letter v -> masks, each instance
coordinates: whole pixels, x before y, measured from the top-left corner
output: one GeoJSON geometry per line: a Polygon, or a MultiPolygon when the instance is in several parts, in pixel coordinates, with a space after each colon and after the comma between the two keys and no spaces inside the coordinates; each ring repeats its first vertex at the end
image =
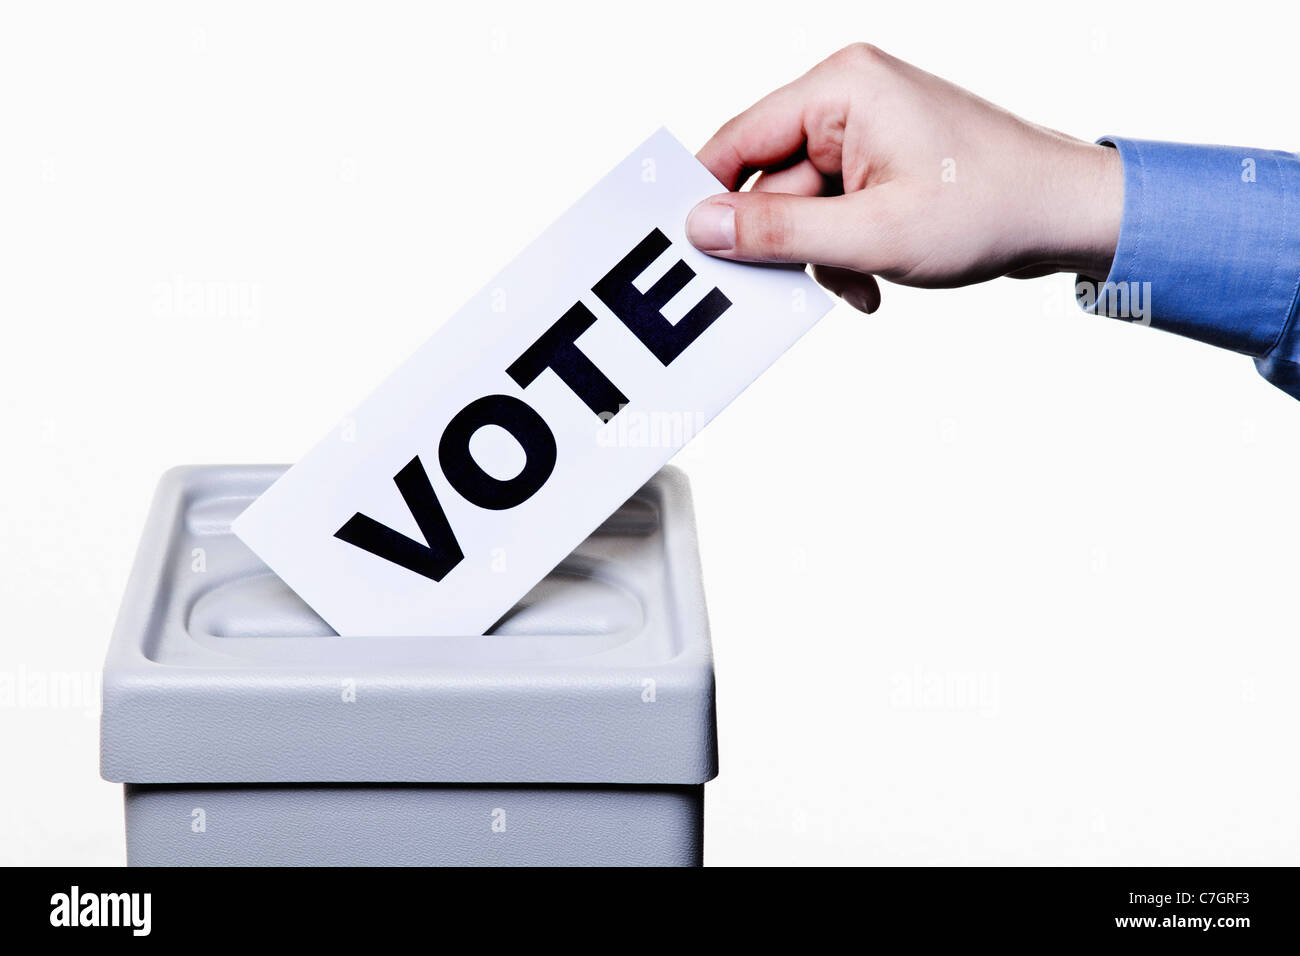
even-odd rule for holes
{"type": "Polygon", "coordinates": [[[438,582],[462,560],[464,556],[421,462],[417,455],[394,477],[394,481],[425,539],[424,545],[360,513],[356,513],[333,536],[383,559],[438,582]]]}

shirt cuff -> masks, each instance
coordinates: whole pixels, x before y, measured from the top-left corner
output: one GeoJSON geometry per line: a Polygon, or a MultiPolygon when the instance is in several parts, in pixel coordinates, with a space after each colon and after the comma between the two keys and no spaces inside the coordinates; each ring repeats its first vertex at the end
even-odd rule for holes
{"type": "Polygon", "coordinates": [[[1108,137],[1098,141],[1118,149],[1124,174],[1124,202],[1121,230],[1110,272],[1102,285],[1080,277],[1075,293],[1084,310],[1145,324],[1255,357],[1260,371],[1275,384],[1300,399],[1300,335],[1292,332],[1300,274],[1300,157],[1281,151],[1169,143],[1108,137]]]}

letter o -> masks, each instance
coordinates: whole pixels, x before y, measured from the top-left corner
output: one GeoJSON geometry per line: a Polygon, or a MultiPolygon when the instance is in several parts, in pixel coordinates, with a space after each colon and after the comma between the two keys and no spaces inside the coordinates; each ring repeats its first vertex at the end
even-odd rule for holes
{"type": "Polygon", "coordinates": [[[488,510],[506,510],[521,504],[538,491],[551,475],[557,459],[557,448],[553,433],[543,418],[528,404],[515,397],[497,394],[480,398],[466,405],[446,426],[439,444],[439,460],[442,471],[453,488],[470,503],[488,510]],[[526,457],[525,465],[519,474],[509,480],[500,480],[489,474],[474,460],[469,448],[470,438],[485,425],[495,425],[507,430],[523,449],[526,457]]]}

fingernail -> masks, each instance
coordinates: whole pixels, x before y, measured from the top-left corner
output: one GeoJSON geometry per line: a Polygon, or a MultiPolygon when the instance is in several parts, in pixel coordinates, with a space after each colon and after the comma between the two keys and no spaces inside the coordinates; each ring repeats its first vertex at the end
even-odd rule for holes
{"type": "Polygon", "coordinates": [[[735,223],[735,211],[732,206],[706,200],[695,207],[688,216],[686,224],[687,237],[701,251],[712,252],[728,251],[734,248],[736,236],[735,223]]]}

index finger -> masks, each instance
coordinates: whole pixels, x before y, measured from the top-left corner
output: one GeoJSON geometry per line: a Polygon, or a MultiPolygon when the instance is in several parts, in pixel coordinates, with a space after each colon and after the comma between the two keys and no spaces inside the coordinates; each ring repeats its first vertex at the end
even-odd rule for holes
{"type": "Polygon", "coordinates": [[[804,147],[806,136],[804,120],[805,94],[798,80],[773,92],[722,126],[698,153],[697,157],[730,192],[738,189],[749,175],[757,170],[779,165],[796,157],[804,147]]]}

